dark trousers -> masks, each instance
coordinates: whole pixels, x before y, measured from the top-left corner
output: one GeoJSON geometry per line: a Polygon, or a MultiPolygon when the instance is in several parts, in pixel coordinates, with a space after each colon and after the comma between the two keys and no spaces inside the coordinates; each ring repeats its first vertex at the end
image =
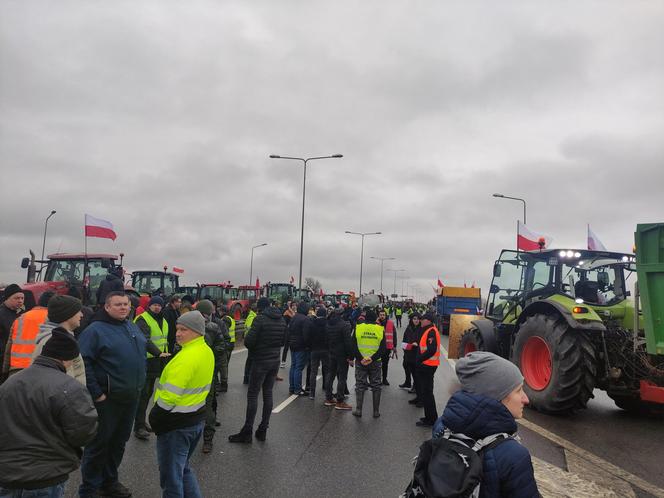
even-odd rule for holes
{"type": "Polygon", "coordinates": [[[131,434],[139,399],[138,396],[133,400],[126,403],[121,403],[109,399],[95,404],[98,414],[98,429],[96,437],[84,449],[81,464],[82,481],[79,490],[80,497],[93,496],[97,489],[110,486],[118,481],[118,470],[124,454],[125,445],[131,434]]]}
{"type": "Polygon", "coordinates": [[[285,346],[284,345],[281,359],[282,363],[285,363],[286,361],[289,348],[289,346],[285,346]]]}
{"type": "Polygon", "coordinates": [[[355,386],[356,392],[371,389],[371,391],[379,391],[382,389],[381,384],[381,359],[365,366],[356,360],[355,369],[355,374],[356,382],[355,386]]]}
{"type": "Polygon", "coordinates": [[[384,354],[381,356],[382,364],[382,378],[383,382],[387,382],[388,371],[390,358],[392,351],[393,350],[386,350],[384,354]]]}
{"type": "Polygon", "coordinates": [[[401,327],[402,321],[402,315],[395,315],[396,321],[396,323],[397,327],[401,327]]]}
{"type": "Polygon", "coordinates": [[[161,375],[157,372],[148,371],[145,384],[141,393],[137,407],[134,424],[134,431],[141,429],[145,429],[146,425],[146,413],[147,407],[152,396],[153,395],[155,382],[161,375]]]}
{"type": "Polygon", "coordinates": [[[217,380],[216,376],[213,376],[209,392],[206,398],[205,409],[206,416],[205,417],[205,423],[203,433],[204,441],[208,442],[212,442],[215,433],[215,429],[217,410],[217,394],[216,392],[217,380]]]}
{"type": "Polygon", "coordinates": [[[216,362],[215,367],[214,379],[218,379],[217,388],[226,393],[228,386],[228,369],[230,354],[225,351],[219,354],[216,362]]]}
{"type": "Polygon", "coordinates": [[[259,362],[254,362],[251,369],[249,379],[249,384],[247,394],[247,406],[245,423],[243,428],[243,432],[252,432],[257,411],[258,401],[258,395],[262,388],[263,404],[262,419],[258,429],[267,430],[273,406],[273,388],[279,368],[279,361],[269,363],[259,362]]]}
{"type": "Polygon", "coordinates": [[[202,431],[201,423],[192,426],[173,430],[157,436],[157,454],[160,478],[160,485],[163,492],[162,496],[168,498],[186,497],[191,498],[201,498],[202,496],[196,477],[189,465],[189,460],[195,449],[200,439],[202,431]]]}
{"type": "Polygon", "coordinates": [[[406,386],[411,386],[414,382],[415,384],[415,379],[414,364],[409,362],[408,362],[404,359],[403,363],[403,367],[405,375],[405,382],[406,386]],[[411,383],[411,379],[412,377],[412,381],[411,383]]]}
{"type": "Polygon", "coordinates": [[[247,358],[245,362],[244,373],[243,383],[248,385],[249,381],[251,368],[252,368],[253,360],[250,353],[248,353],[247,358]]]}
{"type": "Polygon", "coordinates": [[[311,366],[309,376],[310,397],[315,397],[315,390],[316,392],[318,370],[320,365],[323,376],[323,392],[327,393],[327,386],[329,382],[329,353],[326,349],[325,351],[312,351],[310,355],[310,364],[311,366]]]}
{"type": "Polygon", "coordinates": [[[345,392],[347,388],[347,379],[349,367],[346,358],[341,358],[331,355],[329,362],[329,367],[328,380],[326,392],[326,399],[329,400],[333,399],[333,385],[335,377],[337,378],[337,389],[336,398],[337,402],[343,402],[345,392]]]}
{"type": "Polygon", "coordinates": [[[419,387],[418,397],[424,406],[424,410],[425,420],[432,423],[436,421],[438,417],[434,394],[434,375],[437,369],[438,368],[434,366],[418,365],[416,370],[417,380],[417,384],[419,387]]]}

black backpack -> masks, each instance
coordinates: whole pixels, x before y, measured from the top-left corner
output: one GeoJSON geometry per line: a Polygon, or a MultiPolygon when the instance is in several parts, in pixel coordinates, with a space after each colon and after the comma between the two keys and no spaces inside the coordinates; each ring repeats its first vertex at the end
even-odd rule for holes
{"type": "Polygon", "coordinates": [[[483,452],[494,447],[513,436],[506,433],[495,434],[479,440],[474,440],[462,434],[445,430],[441,437],[426,441],[420,446],[420,450],[415,462],[413,478],[400,498],[462,498],[479,496],[480,485],[483,475],[483,452]]]}

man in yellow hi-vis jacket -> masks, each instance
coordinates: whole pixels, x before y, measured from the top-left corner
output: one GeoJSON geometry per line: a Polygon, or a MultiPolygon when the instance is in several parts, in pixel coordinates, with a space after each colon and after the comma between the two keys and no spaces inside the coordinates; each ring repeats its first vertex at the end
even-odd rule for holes
{"type": "Polygon", "coordinates": [[[196,498],[202,496],[195,475],[189,466],[189,459],[202,435],[206,413],[205,402],[210,388],[214,370],[214,354],[205,341],[205,320],[199,311],[190,311],[180,316],[177,321],[176,332],[176,340],[182,348],[165,367],[156,387],[154,400],[155,404],[150,414],[150,423],[157,437],[157,454],[160,476],[160,483],[164,496],[183,496],[196,498]]]}

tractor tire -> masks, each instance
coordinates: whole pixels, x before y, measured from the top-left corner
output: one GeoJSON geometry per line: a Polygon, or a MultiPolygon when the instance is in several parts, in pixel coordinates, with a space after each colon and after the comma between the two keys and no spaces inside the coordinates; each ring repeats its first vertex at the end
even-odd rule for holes
{"type": "Polygon", "coordinates": [[[231,315],[235,321],[241,320],[242,318],[242,307],[238,304],[237,304],[232,308],[231,313],[231,315]]]}
{"type": "Polygon", "coordinates": [[[569,414],[586,407],[587,401],[593,397],[596,375],[596,351],[584,331],[572,329],[562,317],[538,314],[527,318],[517,331],[512,351],[511,361],[517,365],[524,377],[524,390],[530,401],[530,406],[539,411],[552,414],[569,414]]]}
{"type": "Polygon", "coordinates": [[[471,328],[466,330],[459,341],[458,356],[460,358],[464,357],[471,352],[476,351],[488,351],[485,347],[484,341],[478,329],[472,326],[471,328]]]}

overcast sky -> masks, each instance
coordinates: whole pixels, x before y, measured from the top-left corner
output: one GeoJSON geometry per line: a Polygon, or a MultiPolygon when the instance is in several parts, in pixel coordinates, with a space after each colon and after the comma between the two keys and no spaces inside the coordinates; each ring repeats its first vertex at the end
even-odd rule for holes
{"type": "MultiPolygon", "coordinates": [[[[553,237],[553,247],[585,247],[587,222],[610,250],[631,251],[636,223],[664,221],[664,57],[664,3],[631,1],[494,2],[394,1],[359,2],[229,1],[4,1],[0,3],[0,281],[25,281],[19,262],[32,248],[39,256],[45,218],[53,208],[45,251],[83,251],[83,213],[112,221],[118,240],[89,239],[89,251],[124,253],[127,269],[157,269],[163,265],[183,267],[185,282],[228,280],[247,283],[251,245],[269,243],[255,252],[254,273],[263,281],[286,281],[298,272],[303,169],[299,162],[268,159],[270,154],[306,157],[341,153],[345,158],[312,162],[308,168],[303,276],[317,277],[327,291],[359,287],[360,237],[343,234],[345,230],[384,233],[365,239],[364,290],[380,288],[380,265],[369,256],[397,257],[392,265],[429,296],[438,276],[448,285],[476,282],[486,288],[499,249],[514,246],[516,220],[522,216],[521,203],[491,197],[494,191],[527,199],[529,228],[553,237]]],[[[393,274],[385,272],[384,289],[393,290],[393,274]]]]}

